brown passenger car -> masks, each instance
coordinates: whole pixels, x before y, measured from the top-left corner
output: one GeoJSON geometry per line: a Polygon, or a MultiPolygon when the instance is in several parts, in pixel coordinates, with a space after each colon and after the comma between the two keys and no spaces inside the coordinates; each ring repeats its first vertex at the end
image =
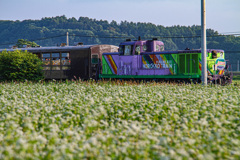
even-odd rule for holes
{"type": "MultiPolygon", "coordinates": [[[[101,62],[102,53],[111,52],[117,52],[119,47],[112,45],[81,45],[77,46],[73,46],[55,47],[48,47],[26,48],[18,48],[22,50],[27,50],[27,51],[37,55],[44,63],[43,67],[45,79],[84,79],[84,80],[92,78],[93,79],[98,78],[98,64],[100,60],[101,62]]],[[[7,49],[7,51],[12,51],[15,49],[7,49]]]]}

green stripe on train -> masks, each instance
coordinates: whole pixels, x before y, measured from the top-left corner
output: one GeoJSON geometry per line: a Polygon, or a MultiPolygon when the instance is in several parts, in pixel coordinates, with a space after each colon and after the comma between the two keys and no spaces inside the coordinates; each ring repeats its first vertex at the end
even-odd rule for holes
{"type": "Polygon", "coordinates": [[[111,69],[104,56],[102,56],[102,74],[112,75],[113,73],[111,69]]]}
{"type": "Polygon", "coordinates": [[[166,79],[171,78],[175,79],[173,78],[179,79],[177,78],[182,79],[186,79],[199,78],[202,76],[198,75],[117,75],[113,74],[111,75],[107,74],[109,75],[105,74],[101,74],[100,77],[101,78],[113,78],[128,79],[136,78],[137,79],[166,79]]]}

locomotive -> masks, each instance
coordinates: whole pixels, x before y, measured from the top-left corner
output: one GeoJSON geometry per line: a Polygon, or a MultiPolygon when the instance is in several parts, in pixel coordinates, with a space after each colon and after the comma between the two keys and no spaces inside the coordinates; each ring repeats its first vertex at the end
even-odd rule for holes
{"type": "MultiPolygon", "coordinates": [[[[99,77],[106,79],[129,79],[154,80],[158,81],[160,80],[196,82],[201,82],[201,72],[202,67],[201,56],[201,49],[195,49],[192,50],[188,49],[184,50],[168,51],[164,51],[164,43],[155,39],[149,40],[142,40],[132,41],[129,39],[124,42],[120,43],[119,47],[119,51],[114,53],[102,53],[102,60],[101,64],[102,68],[99,77]]],[[[208,78],[207,76],[208,83],[215,83],[224,84],[231,83],[233,76],[229,69],[230,64],[229,61],[225,60],[225,54],[223,50],[217,49],[207,49],[207,66],[208,78]]]]}

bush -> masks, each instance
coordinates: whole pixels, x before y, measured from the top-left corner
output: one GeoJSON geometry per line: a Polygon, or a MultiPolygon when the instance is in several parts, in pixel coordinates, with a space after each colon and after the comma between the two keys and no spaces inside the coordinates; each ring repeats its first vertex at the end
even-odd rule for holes
{"type": "Polygon", "coordinates": [[[26,51],[16,50],[11,52],[3,51],[0,55],[0,80],[3,81],[14,81],[12,80],[21,81],[29,80],[32,81],[37,81],[43,79],[42,62],[37,56],[33,54],[26,51]]]}

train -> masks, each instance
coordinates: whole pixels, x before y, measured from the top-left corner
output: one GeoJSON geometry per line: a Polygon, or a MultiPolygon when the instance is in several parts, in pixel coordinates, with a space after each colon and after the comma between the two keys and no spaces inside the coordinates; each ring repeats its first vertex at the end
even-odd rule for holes
{"type": "MultiPolygon", "coordinates": [[[[80,42],[75,46],[68,46],[64,45],[53,47],[20,48],[22,51],[27,50],[27,51],[37,55],[43,62],[43,68],[45,79],[80,79],[84,80],[93,79],[102,79],[138,80],[171,81],[177,81],[192,82],[196,83],[201,82],[202,63],[201,60],[201,49],[190,49],[171,51],[166,51],[164,48],[164,43],[156,38],[149,40],[141,40],[139,36],[138,40],[127,39],[118,46],[112,45],[84,45],[80,42]]],[[[231,63],[225,59],[225,55],[224,50],[218,49],[207,49],[207,77],[208,83],[228,84],[232,83],[233,74],[230,70],[231,63]]],[[[12,51],[16,49],[7,49],[7,51],[12,51]]]]}
{"type": "MultiPolygon", "coordinates": [[[[119,51],[115,53],[103,53],[102,58],[101,67],[102,65],[101,73],[99,77],[106,79],[128,79],[149,80],[160,81],[158,80],[177,81],[192,82],[196,83],[201,82],[202,63],[201,58],[201,49],[190,49],[171,51],[164,51],[164,43],[155,39],[149,40],[142,40],[132,41],[129,39],[124,42],[120,43],[119,47],[119,51]]],[[[208,83],[228,84],[232,83],[233,74],[229,71],[231,65],[229,61],[225,60],[225,55],[224,50],[218,49],[207,49],[207,77],[208,83]]]]}
{"type": "Polygon", "coordinates": [[[85,45],[80,42],[72,46],[67,46],[64,42],[60,46],[46,47],[32,47],[27,45],[23,48],[0,49],[0,53],[4,50],[9,51],[13,51],[17,49],[23,51],[27,51],[36,55],[43,61],[43,70],[45,79],[47,80],[56,79],[54,80],[67,79],[79,79],[83,80],[94,79],[98,79],[99,77],[98,66],[101,59],[103,53],[108,52],[118,52],[118,46],[112,45],[85,45]]]}

